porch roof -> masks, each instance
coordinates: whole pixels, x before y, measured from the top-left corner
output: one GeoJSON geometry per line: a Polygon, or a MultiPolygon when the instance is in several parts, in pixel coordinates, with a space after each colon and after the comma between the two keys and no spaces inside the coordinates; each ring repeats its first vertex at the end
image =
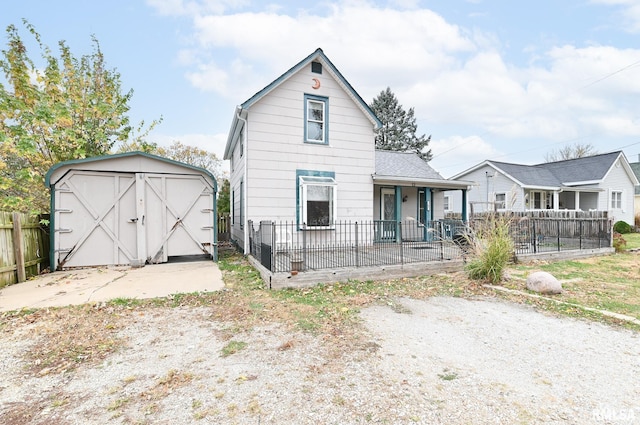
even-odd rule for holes
{"type": "Polygon", "coordinates": [[[375,183],[382,184],[408,185],[447,189],[465,189],[471,186],[472,182],[462,181],[456,181],[445,179],[414,152],[401,152],[397,151],[375,150],[375,172],[372,176],[375,183]]]}

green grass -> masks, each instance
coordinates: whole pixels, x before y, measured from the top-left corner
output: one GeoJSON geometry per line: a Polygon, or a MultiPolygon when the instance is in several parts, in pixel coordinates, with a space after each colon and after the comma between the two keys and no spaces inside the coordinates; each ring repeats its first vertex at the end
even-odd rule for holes
{"type": "Polygon", "coordinates": [[[221,357],[227,357],[233,354],[237,353],[245,348],[246,348],[247,344],[246,342],[232,340],[223,347],[221,351],[221,357]]]}
{"type": "Polygon", "coordinates": [[[623,236],[627,243],[626,247],[627,251],[629,249],[635,249],[640,248],[640,233],[627,233],[629,234],[624,234],[623,236]]]}
{"type": "MultiPolygon", "coordinates": [[[[640,256],[636,253],[622,253],[618,254],[571,261],[561,261],[550,263],[521,265],[513,266],[512,275],[515,279],[505,285],[511,288],[524,290],[525,280],[529,273],[538,270],[547,271],[562,281],[564,292],[560,295],[555,295],[554,299],[587,307],[609,311],[634,317],[640,319],[640,256]]],[[[576,313],[572,307],[554,307],[565,314],[591,316],[591,313],[576,313]]]]}

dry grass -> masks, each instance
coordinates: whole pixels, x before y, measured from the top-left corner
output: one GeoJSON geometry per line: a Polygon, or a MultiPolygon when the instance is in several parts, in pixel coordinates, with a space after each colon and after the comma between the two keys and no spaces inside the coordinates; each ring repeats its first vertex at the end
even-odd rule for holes
{"type": "Polygon", "coordinates": [[[562,281],[564,290],[562,294],[553,297],[558,300],[587,307],[609,311],[634,317],[640,319],[640,253],[624,253],[601,257],[595,257],[581,260],[520,265],[511,269],[511,275],[516,278],[504,285],[516,289],[524,289],[526,276],[532,271],[541,270],[549,272],[562,281]]]}
{"type": "MultiPolygon", "coordinates": [[[[32,348],[26,353],[30,373],[40,375],[73,371],[79,364],[97,364],[126,343],[117,334],[135,315],[147,314],[148,310],[187,306],[204,306],[211,309],[210,319],[228,324],[221,337],[230,342],[234,336],[258,326],[277,323],[320,336],[331,354],[338,360],[345,352],[357,351],[370,352],[367,340],[362,335],[358,314],[360,310],[374,304],[396,306],[398,297],[421,299],[437,296],[473,297],[480,296],[503,297],[515,302],[536,304],[539,308],[561,314],[615,323],[619,321],[574,308],[562,307],[520,296],[498,294],[469,279],[463,272],[383,281],[352,281],[309,288],[272,291],[265,289],[258,274],[242,256],[228,251],[220,261],[227,290],[208,294],[185,294],[150,300],[117,300],[106,304],[6,313],[1,316],[0,332],[12,332],[19,327],[29,327],[30,334],[34,335],[32,348]]],[[[547,270],[563,281],[565,292],[556,299],[600,309],[608,310],[640,318],[640,253],[627,253],[576,261],[567,261],[513,266],[509,273],[515,278],[504,284],[509,288],[524,289],[525,276],[533,270],[547,270]]],[[[174,374],[165,382],[148,391],[152,398],[162,395],[167,387],[188,379],[186,375],[174,374]]],[[[285,341],[279,349],[288,350],[296,341],[285,341]]]]}
{"type": "Polygon", "coordinates": [[[28,351],[27,355],[30,372],[41,376],[50,373],[57,373],[73,371],[79,364],[100,362],[107,356],[119,348],[122,342],[117,335],[130,313],[113,307],[85,305],[81,306],[38,310],[31,312],[13,312],[5,313],[2,318],[2,330],[8,332],[17,327],[24,326],[31,326],[29,333],[33,338],[33,347],[28,351]]]}

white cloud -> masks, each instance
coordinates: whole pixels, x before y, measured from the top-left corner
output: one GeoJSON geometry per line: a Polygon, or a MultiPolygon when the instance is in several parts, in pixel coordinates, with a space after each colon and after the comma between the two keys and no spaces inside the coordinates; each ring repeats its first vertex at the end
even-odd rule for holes
{"type": "Polygon", "coordinates": [[[632,33],[640,33],[640,3],[636,0],[592,0],[592,3],[613,6],[620,6],[621,10],[615,14],[616,23],[621,25],[628,31],[632,33]]]}
{"type": "MultiPolygon", "coordinates": [[[[273,4],[245,12],[241,2],[226,1],[194,2],[149,0],[150,4],[180,13],[189,13],[193,20],[192,44],[180,54],[179,62],[190,69],[185,75],[193,86],[222,96],[223,100],[238,104],[248,98],[318,47],[322,48],[367,103],[389,85],[405,108],[414,107],[420,133],[433,134],[437,139],[439,127],[447,126],[447,139],[433,140],[432,145],[435,154],[440,143],[449,146],[457,140],[465,143],[455,157],[467,165],[497,155],[489,143],[496,144],[498,140],[545,140],[547,144],[586,138],[585,143],[593,142],[592,137],[640,136],[638,97],[640,93],[640,49],[624,49],[600,45],[577,46],[563,44],[544,51],[538,49],[520,52],[530,58],[517,65],[509,60],[497,35],[477,28],[469,29],[449,23],[441,16],[427,9],[419,9],[413,0],[391,0],[396,8],[376,6],[366,1],[328,3],[312,11],[300,8],[292,16],[273,4]]],[[[594,0],[598,3],[622,7],[628,17],[635,17],[637,0],[594,0]]]]}
{"type": "Polygon", "coordinates": [[[499,157],[502,154],[481,137],[477,135],[467,137],[459,136],[454,136],[442,139],[432,140],[429,145],[432,151],[433,157],[430,165],[445,177],[450,177],[475,165],[487,159],[499,157]]]}

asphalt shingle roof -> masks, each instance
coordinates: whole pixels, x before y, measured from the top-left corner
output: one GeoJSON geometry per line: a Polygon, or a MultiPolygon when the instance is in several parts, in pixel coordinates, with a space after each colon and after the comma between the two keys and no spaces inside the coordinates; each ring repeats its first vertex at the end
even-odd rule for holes
{"type": "MultiPolygon", "coordinates": [[[[630,165],[636,177],[640,180],[640,162],[636,162],[634,163],[630,163],[630,165]]],[[[635,193],[636,195],[640,195],[640,186],[636,186],[635,189],[635,193]]]]}
{"type": "Polygon", "coordinates": [[[375,150],[375,174],[382,176],[422,179],[445,180],[443,177],[416,154],[412,152],[404,152],[381,150],[375,150]]]}
{"type": "Polygon", "coordinates": [[[620,151],[580,158],[533,165],[525,165],[487,161],[519,181],[524,185],[531,186],[546,186],[557,187],[570,183],[590,181],[597,181],[603,179],[621,153],[621,151],[620,151]]]}

